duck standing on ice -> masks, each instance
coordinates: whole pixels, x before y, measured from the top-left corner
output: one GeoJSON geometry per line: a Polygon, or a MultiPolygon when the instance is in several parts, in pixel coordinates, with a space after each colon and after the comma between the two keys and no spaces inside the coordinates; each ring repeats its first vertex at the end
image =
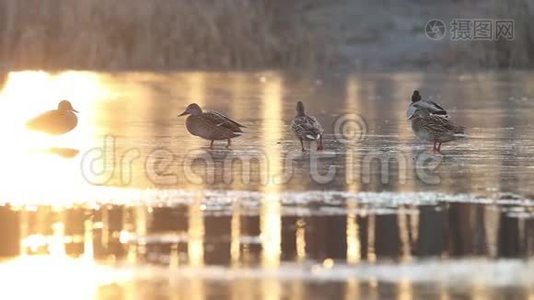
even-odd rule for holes
{"type": "MultiPolygon", "coordinates": [[[[407,112],[408,120],[411,120],[411,126],[414,133],[417,137],[424,140],[433,142],[433,152],[441,153],[441,144],[447,142],[459,139],[465,137],[464,131],[464,127],[456,125],[448,117],[446,111],[434,102],[422,101],[420,99],[416,101],[412,102],[407,112]]],[[[415,91],[411,101],[413,101],[414,95],[418,96],[419,92],[415,91]]]]}
{"type": "Polygon", "coordinates": [[[227,149],[231,144],[231,139],[240,136],[243,132],[241,128],[245,128],[246,127],[217,112],[213,111],[203,111],[198,104],[192,103],[187,107],[185,111],[178,116],[179,117],[186,115],[189,115],[186,120],[186,128],[191,134],[211,141],[210,144],[210,149],[213,149],[213,144],[215,140],[227,140],[227,149]]]}
{"type": "Polygon", "coordinates": [[[290,127],[296,136],[300,140],[302,152],[306,151],[305,150],[303,141],[318,141],[317,150],[323,150],[322,136],[324,131],[321,125],[315,117],[306,115],[305,112],[304,105],[302,101],[298,101],[296,108],[297,114],[292,121],[290,127]]]}

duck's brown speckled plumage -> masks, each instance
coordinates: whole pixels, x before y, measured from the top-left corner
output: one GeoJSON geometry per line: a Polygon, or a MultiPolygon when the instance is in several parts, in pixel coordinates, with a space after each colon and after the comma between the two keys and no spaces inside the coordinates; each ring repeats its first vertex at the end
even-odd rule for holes
{"type": "Polygon", "coordinates": [[[446,118],[436,115],[428,115],[426,116],[415,116],[412,120],[412,128],[415,134],[419,137],[426,140],[431,141],[436,141],[440,143],[448,142],[460,138],[460,134],[464,134],[464,127],[455,125],[450,119],[446,118]]]}
{"type": "Polygon", "coordinates": [[[459,139],[465,137],[464,133],[465,129],[464,127],[456,125],[447,116],[443,116],[432,114],[423,108],[418,108],[410,117],[412,129],[415,135],[421,139],[434,142],[434,151],[441,152],[441,144],[447,142],[459,139]]]}
{"type": "Polygon", "coordinates": [[[302,151],[305,151],[303,141],[319,141],[317,149],[322,150],[323,149],[322,140],[322,136],[324,131],[322,126],[316,118],[312,116],[306,115],[304,111],[304,106],[300,100],[297,104],[297,114],[291,122],[290,127],[301,143],[301,147],[302,151]]]}

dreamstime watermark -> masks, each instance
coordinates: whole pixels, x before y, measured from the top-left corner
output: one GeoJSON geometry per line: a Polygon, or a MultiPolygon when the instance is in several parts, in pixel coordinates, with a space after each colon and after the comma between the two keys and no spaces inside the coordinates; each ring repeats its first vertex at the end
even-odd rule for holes
{"type": "Polygon", "coordinates": [[[110,136],[105,136],[101,145],[84,153],[81,160],[81,173],[88,182],[95,185],[105,185],[110,184],[126,186],[131,185],[136,175],[158,186],[170,186],[186,183],[192,185],[231,184],[237,182],[247,185],[253,184],[264,185],[284,185],[297,175],[304,175],[317,184],[327,184],[340,181],[350,185],[356,182],[368,184],[378,179],[382,185],[394,182],[405,183],[411,176],[427,184],[438,184],[441,180],[435,171],[441,162],[441,157],[423,153],[416,156],[400,151],[368,151],[363,153],[357,145],[365,140],[367,133],[366,121],[358,114],[348,114],[337,117],[333,125],[336,149],[316,152],[312,146],[309,152],[303,153],[298,146],[285,150],[278,151],[266,150],[215,151],[207,149],[196,149],[179,153],[168,147],[156,147],[148,151],[133,147],[119,152],[117,138],[110,136]]]}
{"type": "Polygon", "coordinates": [[[363,118],[363,117],[357,114],[345,114],[335,119],[334,125],[334,136],[337,141],[344,144],[348,144],[353,142],[360,141],[364,140],[366,136],[368,128],[367,129],[367,124],[363,118]]]}
{"type": "MultiPolygon", "coordinates": [[[[513,19],[469,19],[455,18],[450,21],[448,30],[450,41],[495,41],[499,40],[512,41],[515,37],[515,23],[513,19]]],[[[425,25],[425,34],[429,39],[436,40],[441,40],[447,35],[447,26],[445,21],[438,19],[430,19],[425,25]]]]}

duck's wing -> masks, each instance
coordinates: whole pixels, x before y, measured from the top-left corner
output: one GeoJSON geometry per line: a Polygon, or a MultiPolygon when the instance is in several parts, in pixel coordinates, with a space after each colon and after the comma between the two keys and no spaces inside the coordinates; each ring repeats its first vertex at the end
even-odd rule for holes
{"type": "Polygon", "coordinates": [[[445,109],[435,102],[431,100],[427,100],[424,102],[427,102],[437,110],[445,111],[445,109]]]}
{"type": "Polygon", "coordinates": [[[441,115],[447,115],[447,111],[445,109],[435,102],[431,100],[430,100],[423,101],[429,104],[427,105],[430,107],[431,113],[441,115]]]}
{"type": "Polygon", "coordinates": [[[195,135],[203,137],[203,138],[215,140],[216,139],[226,139],[235,137],[239,136],[242,132],[237,132],[220,124],[216,122],[211,118],[207,117],[204,114],[199,116],[189,116],[187,120],[187,126],[191,133],[195,135]]]}
{"type": "Polygon", "coordinates": [[[55,111],[48,111],[37,116],[27,122],[26,125],[29,129],[38,130],[48,125],[51,121],[55,119],[55,115],[56,115],[55,111]]]}
{"type": "Polygon", "coordinates": [[[445,134],[463,134],[465,129],[464,127],[455,125],[450,119],[446,118],[436,115],[430,115],[424,118],[425,122],[421,125],[428,130],[436,133],[445,134]]]}
{"type": "Polygon", "coordinates": [[[318,120],[313,116],[309,116],[310,122],[315,129],[321,134],[325,131],[324,130],[322,126],[318,120]]]}
{"type": "Polygon", "coordinates": [[[67,113],[61,112],[57,110],[53,110],[41,114],[34,118],[30,120],[26,123],[26,127],[31,130],[45,133],[53,135],[57,135],[62,134],[68,132],[77,126],[77,117],[72,113],[67,113]]]}
{"type": "Polygon", "coordinates": [[[407,110],[407,118],[410,118],[414,114],[417,109],[421,109],[435,115],[447,116],[447,114],[446,110],[436,103],[430,100],[424,100],[426,101],[421,101],[415,102],[410,104],[407,110]]]}
{"type": "Polygon", "coordinates": [[[292,121],[290,126],[297,136],[301,138],[305,138],[314,140],[319,138],[324,131],[321,125],[315,117],[311,116],[296,116],[292,121]]]}
{"type": "Polygon", "coordinates": [[[209,122],[211,122],[217,126],[226,128],[234,132],[243,132],[241,128],[245,128],[246,127],[234,121],[220,113],[211,111],[210,112],[206,112],[202,114],[202,117],[206,119],[209,122]]]}
{"type": "Polygon", "coordinates": [[[43,132],[50,134],[60,134],[65,132],[65,124],[61,121],[65,118],[62,114],[55,110],[51,111],[48,111],[30,120],[26,123],[26,127],[31,130],[43,132]]]}

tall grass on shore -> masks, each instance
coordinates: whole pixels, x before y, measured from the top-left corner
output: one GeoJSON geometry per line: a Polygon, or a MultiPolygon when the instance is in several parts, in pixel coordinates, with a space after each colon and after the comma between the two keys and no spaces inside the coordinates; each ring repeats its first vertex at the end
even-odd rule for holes
{"type": "Polygon", "coordinates": [[[224,68],[289,67],[308,66],[329,60],[329,51],[322,38],[311,26],[297,4],[303,1],[263,0],[130,0],[126,1],[108,0],[26,0],[0,0],[0,60],[14,68],[79,68],[102,69],[177,68],[224,68]]]}
{"type": "MultiPolygon", "coordinates": [[[[486,41],[459,42],[455,43],[449,54],[449,64],[455,64],[467,67],[498,69],[523,68],[530,68],[534,67],[534,21],[534,3],[530,0],[510,0],[504,1],[498,0],[494,0],[490,3],[488,14],[491,19],[505,19],[514,21],[514,39],[510,41],[502,39],[490,42],[486,41]]],[[[473,0],[466,5],[471,5],[478,2],[473,0]]],[[[477,11],[474,9],[465,9],[469,11],[477,11]]]]}
{"type": "MultiPolygon", "coordinates": [[[[231,69],[302,68],[317,69],[332,66],[358,70],[360,65],[368,65],[370,69],[386,69],[436,66],[440,68],[470,69],[475,68],[501,69],[534,67],[534,2],[530,0],[461,0],[431,1],[411,0],[403,3],[403,10],[392,0],[160,0],[0,0],[0,74],[3,66],[15,69],[61,69],[66,68],[108,70],[143,69],[231,69]],[[453,17],[501,19],[514,19],[515,40],[511,41],[474,41],[445,43],[439,48],[412,47],[413,51],[405,50],[420,42],[415,35],[423,33],[422,27],[410,33],[405,30],[411,23],[425,23],[427,16],[435,17],[439,8],[444,8],[453,17]],[[405,35],[406,40],[398,39],[405,35]]],[[[425,40],[424,46],[435,41],[425,40]]]]}
{"type": "Polygon", "coordinates": [[[534,67],[534,2],[530,0],[516,0],[502,1],[494,0],[498,16],[502,18],[513,18],[515,25],[514,31],[515,35],[513,43],[508,43],[504,41],[498,41],[496,45],[496,50],[497,54],[496,59],[499,67],[523,67],[527,66],[534,67]]]}

